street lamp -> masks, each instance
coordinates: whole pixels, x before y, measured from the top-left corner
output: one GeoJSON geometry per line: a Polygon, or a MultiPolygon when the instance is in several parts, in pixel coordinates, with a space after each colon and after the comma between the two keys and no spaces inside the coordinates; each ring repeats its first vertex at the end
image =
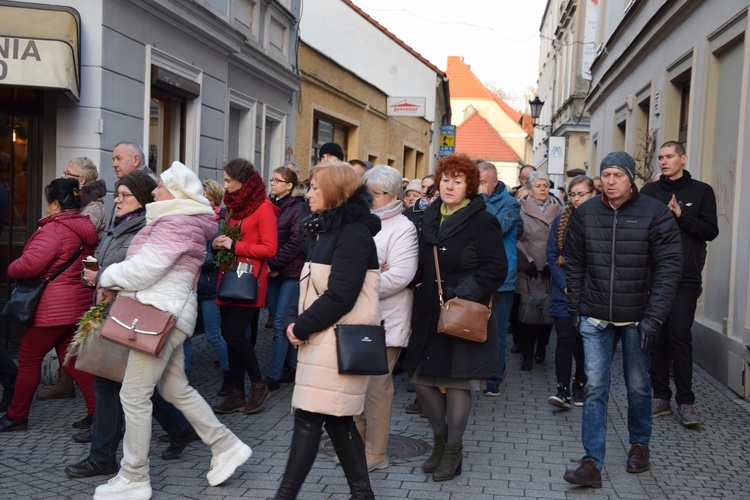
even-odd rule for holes
{"type": "MultiPolygon", "coordinates": [[[[538,96],[535,96],[535,98],[529,102],[530,109],[532,117],[535,123],[539,117],[542,109],[545,103],[540,100],[538,96]]],[[[543,125],[534,123],[534,127],[547,131],[551,133],[552,129],[552,125],[543,125]]]]}

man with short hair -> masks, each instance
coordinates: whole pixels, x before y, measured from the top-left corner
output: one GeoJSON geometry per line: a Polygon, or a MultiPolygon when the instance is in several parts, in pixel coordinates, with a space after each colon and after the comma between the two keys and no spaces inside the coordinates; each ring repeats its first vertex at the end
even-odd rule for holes
{"type": "Polygon", "coordinates": [[[113,163],[112,165],[118,180],[121,179],[131,172],[137,169],[143,170],[150,175],[156,180],[154,173],[145,162],[146,157],[140,145],[131,141],[122,141],[115,145],[112,155],[113,163]]]}
{"type": "Polygon", "coordinates": [[[675,141],[668,141],[659,148],[658,157],[661,175],[659,179],[644,186],[641,193],[659,200],[668,207],[679,228],[682,240],[683,264],[682,275],[677,285],[676,296],[662,329],[660,337],[652,357],[650,374],[653,388],[653,417],[672,414],[670,403],[672,394],[669,383],[669,361],[673,360],[673,372],[676,389],[675,399],[681,423],[687,427],[694,427],[701,424],[701,419],[694,408],[695,396],[692,390],[693,351],[691,327],[693,323],[698,298],[701,292],[702,272],[705,263],[707,242],[715,239],[719,233],[716,201],[713,189],[707,184],[694,179],[685,168],[688,158],[682,144],[675,141]]]}
{"type": "Polygon", "coordinates": [[[531,172],[537,171],[535,167],[531,165],[523,165],[520,169],[518,179],[519,185],[513,188],[510,193],[513,197],[515,194],[520,188],[526,187],[526,180],[531,172]]]}
{"type": "Polygon", "coordinates": [[[593,176],[592,179],[595,188],[599,193],[603,192],[603,184],[601,179],[600,176],[593,176]]]}
{"type": "Polygon", "coordinates": [[[635,160],[624,151],[606,155],[600,166],[603,189],[602,196],[581,205],[570,216],[563,250],[567,278],[568,310],[583,339],[586,374],[588,378],[585,389],[582,423],[582,438],[585,454],[579,468],[565,471],[564,480],[570,483],[598,488],[602,487],[601,470],[605,458],[608,405],[612,362],[617,342],[622,341],[624,377],[627,390],[629,440],[631,447],[627,455],[626,470],[630,473],[640,473],[650,470],[649,447],[652,429],[652,392],[649,374],[650,355],[658,339],[661,325],[667,317],[675,294],[675,285],[682,271],[682,249],[678,227],[669,209],[653,198],[640,195],[634,184],[635,160]]]}
{"type": "Polygon", "coordinates": [[[485,200],[487,211],[496,217],[502,228],[504,249],[508,263],[508,272],[505,280],[497,289],[496,299],[493,305],[492,312],[498,327],[499,343],[498,369],[496,375],[489,380],[484,392],[485,396],[496,396],[500,394],[499,387],[505,378],[507,340],[509,319],[516,285],[516,261],[517,257],[516,244],[516,239],[520,216],[520,203],[507,192],[505,184],[498,179],[496,166],[488,162],[482,162],[477,165],[480,172],[480,179],[479,192],[485,200]]]}
{"type": "Polygon", "coordinates": [[[348,162],[353,169],[356,171],[361,179],[367,171],[373,168],[373,163],[368,161],[353,159],[348,162]]]}

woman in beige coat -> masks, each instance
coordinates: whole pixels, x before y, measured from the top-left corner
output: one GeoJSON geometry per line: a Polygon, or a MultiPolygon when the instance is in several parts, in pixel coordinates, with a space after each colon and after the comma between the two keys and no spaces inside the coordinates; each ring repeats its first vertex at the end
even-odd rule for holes
{"type": "Polygon", "coordinates": [[[534,360],[540,364],[544,362],[552,325],[523,324],[518,318],[518,305],[521,295],[528,293],[529,289],[541,292],[551,292],[551,276],[546,258],[546,245],[552,223],[557,216],[562,213],[563,207],[557,199],[549,194],[549,180],[545,172],[535,171],[528,176],[526,182],[529,194],[520,200],[521,206],[521,219],[523,223],[523,231],[517,242],[518,258],[518,272],[513,310],[511,316],[512,330],[520,334],[523,359],[521,369],[527,371],[532,369],[534,360]]]}
{"type": "Polygon", "coordinates": [[[277,499],[292,499],[296,497],[315,459],[324,424],[346,476],[352,499],[374,499],[369,479],[363,442],[353,421],[353,416],[363,413],[369,376],[339,375],[334,327],[338,324],[378,325],[380,321],[378,302],[380,275],[377,253],[373,237],[380,229],[380,220],[369,212],[373,196],[349,165],[337,162],[320,164],[311,171],[310,189],[307,195],[312,215],[304,220],[303,246],[308,259],[303,268],[299,285],[298,317],[286,329],[287,338],[298,349],[298,362],[292,404],[295,411],[291,450],[282,482],[276,495],[277,499]]]}

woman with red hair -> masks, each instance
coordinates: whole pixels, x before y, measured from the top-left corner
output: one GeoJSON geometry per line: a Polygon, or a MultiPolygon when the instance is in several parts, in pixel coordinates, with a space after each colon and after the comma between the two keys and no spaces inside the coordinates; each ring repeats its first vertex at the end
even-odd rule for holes
{"type": "Polygon", "coordinates": [[[471,407],[471,391],[483,390],[488,379],[495,375],[498,361],[498,335],[495,321],[488,318],[487,339],[483,344],[440,335],[437,330],[440,308],[434,253],[436,246],[442,282],[443,297],[445,301],[458,297],[488,305],[492,296],[506,278],[507,262],[502,240],[502,231],[497,219],[486,210],[484,200],[478,193],[480,176],[477,166],[468,156],[458,154],[445,157],[438,162],[434,176],[440,198],[425,210],[423,219],[412,327],[405,366],[415,387],[418,399],[435,435],[432,455],[422,466],[424,472],[433,474],[433,481],[450,480],[461,473],[462,455],[462,437],[467,425],[471,407]]]}

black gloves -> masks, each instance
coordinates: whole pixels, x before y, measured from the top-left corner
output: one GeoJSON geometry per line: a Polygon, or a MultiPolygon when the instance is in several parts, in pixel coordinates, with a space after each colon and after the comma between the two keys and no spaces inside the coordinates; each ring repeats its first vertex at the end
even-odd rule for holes
{"type": "Polygon", "coordinates": [[[575,330],[577,336],[580,336],[580,325],[581,319],[579,314],[574,314],[570,316],[572,323],[573,327],[575,330]]]}
{"type": "Polygon", "coordinates": [[[652,353],[656,345],[661,329],[661,324],[656,320],[645,315],[638,324],[637,327],[641,337],[641,350],[647,353],[652,353]]]}
{"type": "Polygon", "coordinates": [[[546,263],[543,269],[542,268],[541,274],[542,278],[549,278],[551,277],[551,273],[548,265],[546,263]]]}
{"type": "Polygon", "coordinates": [[[536,266],[535,262],[530,262],[528,267],[526,271],[527,276],[532,279],[536,278],[539,273],[539,272],[536,266]]]}

